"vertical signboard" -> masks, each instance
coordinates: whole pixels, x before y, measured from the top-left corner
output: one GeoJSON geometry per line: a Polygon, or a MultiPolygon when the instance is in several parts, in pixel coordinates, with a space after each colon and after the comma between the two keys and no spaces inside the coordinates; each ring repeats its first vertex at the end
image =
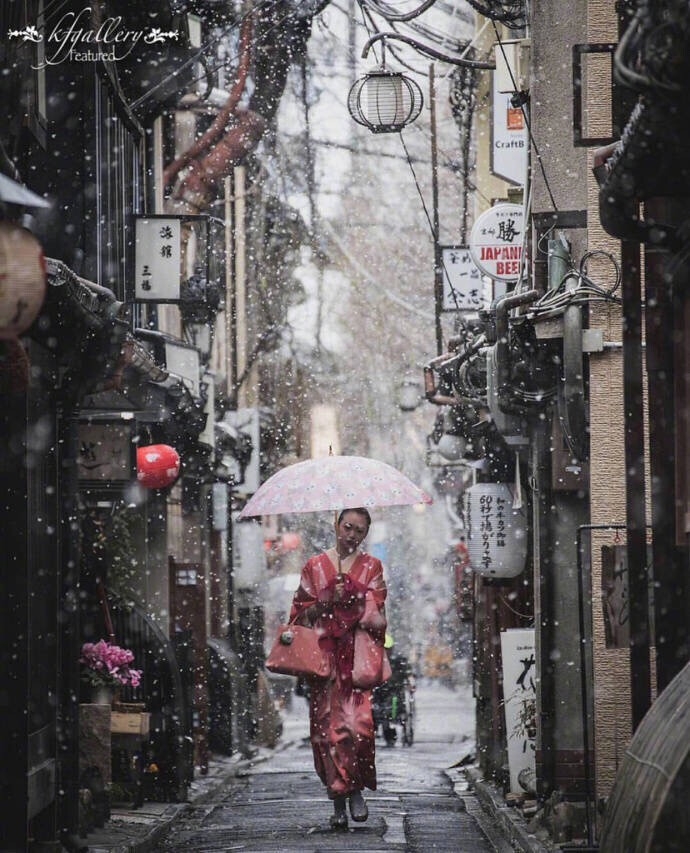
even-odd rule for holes
{"type": "Polygon", "coordinates": [[[500,93],[497,88],[497,75],[493,73],[492,112],[491,173],[514,184],[523,185],[525,178],[528,148],[528,134],[522,109],[511,104],[512,94],[500,93]]]}
{"type": "Polygon", "coordinates": [[[514,793],[525,793],[519,782],[519,775],[524,769],[536,773],[535,757],[537,728],[536,717],[536,675],[535,634],[534,629],[510,629],[501,632],[501,644],[504,704],[510,784],[510,791],[514,793]]]}
{"type": "Polygon", "coordinates": [[[135,228],[135,299],[143,301],[159,301],[163,302],[179,300],[181,276],[181,221],[176,218],[137,218],[135,228]]]}
{"type": "Polygon", "coordinates": [[[461,311],[476,312],[484,307],[484,285],[481,273],[474,262],[468,247],[464,246],[441,246],[443,273],[443,302],[442,307],[444,311],[461,311]]]}

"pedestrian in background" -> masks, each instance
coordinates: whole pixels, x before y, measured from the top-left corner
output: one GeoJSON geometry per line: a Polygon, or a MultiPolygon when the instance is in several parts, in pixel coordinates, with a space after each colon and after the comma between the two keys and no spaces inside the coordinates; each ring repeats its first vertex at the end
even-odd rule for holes
{"type": "Polygon", "coordinates": [[[300,583],[293,599],[291,619],[318,628],[323,634],[322,642],[331,654],[333,663],[331,678],[324,681],[311,680],[310,689],[310,732],[315,768],[335,807],[330,820],[333,829],[348,829],[346,806],[348,800],[353,821],[367,821],[368,809],[362,794],[364,787],[376,790],[375,745],[371,703],[371,691],[354,688],[352,681],[355,647],[355,629],[359,627],[368,631],[383,645],[386,625],[384,611],[386,592],[382,563],[359,549],[369,530],[371,519],[367,509],[358,508],[341,511],[336,524],[336,547],[310,558],[302,569],[300,583]]]}

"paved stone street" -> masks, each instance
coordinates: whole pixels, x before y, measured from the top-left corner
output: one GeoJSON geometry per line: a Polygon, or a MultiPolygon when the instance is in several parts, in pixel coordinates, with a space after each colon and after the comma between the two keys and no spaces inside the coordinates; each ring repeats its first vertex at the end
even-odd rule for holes
{"type": "Polygon", "coordinates": [[[381,740],[377,740],[378,791],[369,793],[370,818],[364,825],[351,822],[349,832],[331,832],[328,821],[332,809],[314,772],[308,743],[306,704],[298,697],[286,721],[285,737],[294,743],[246,773],[209,802],[188,811],[156,848],[161,853],[181,853],[243,850],[250,851],[306,851],[355,850],[367,853],[400,850],[425,852],[430,850],[487,853],[509,849],[500,839],[490,842],[486,834],[494,836],[473,796],[461,788],[456,795],[452,779],[460,778],[456,770],[447,775],[443,772],[472,751],[473,713],[469,688],[453,691],[436,686],[421,686],[417,696],[417,734],[412,748],[385,748],[381,740]]]}

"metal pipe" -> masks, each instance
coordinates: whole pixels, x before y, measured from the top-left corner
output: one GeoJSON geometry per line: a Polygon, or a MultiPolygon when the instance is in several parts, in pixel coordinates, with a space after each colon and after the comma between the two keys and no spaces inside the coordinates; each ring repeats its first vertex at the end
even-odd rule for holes
{"type": "MultiPolygon", "coordinates": [[[[684,348],[683,307],[687,285],[686,263],[677,257],[647,246],[644,253],[645,283],[646,357],[649,409],[655,415],[649,418],[649,449],[654,597],[656,636],[656,684],[658,693],[665,689],[688,660],[688,623],[687,608],[689,588],[687,570],[686,524],[683,512],[678,511],[677,501],[686,499],[679,485],[682,445],[678,443],[679,434],[687,429],[683,404],[678,397],[685,369],[678,357],[684,348]]],[[[639,597],[639,607],[633,597],[633,577],[631,572],[631,631],[634,611],[639,622],[641,657],[651,642],[647,625],[647,601],[648,579],[645,566],[640,566],[636,581],[636,593],[639,597]]],[[[687,217],[688,197],[649,199],[645,204],[645,215],[680,225],[687,217]]]]}
{"type": "Polygon", "coordinates": [[[496,303],[496,366],[497,394],[502,411],[504,399],[510,384],[510,364],[509,329],[508,318],[509,312],[512,308],[535,301],[540,294],[535,288],[521,293],[507,295],[496,303]]]}
{"type": "Polygon", "coordinates": [[[458,402],[457,398],[453,396],[443,395],[437,393],[437,388],[434,381],[433,370],[431,366],[424,366],[424,380],[425,396],[427,400],[435,405],[454,405],[458,402]]]}
{"type": "Polygon", "coordinates": [[[370,49],[373,44],[382,39],[388,39],[401,41],[412,46],[425,55],[453,65],[470,67],[478,69],[495,70],[495,63],[468,59],[451,57],[421,43],[410,37],[394,32],[380,32],[371,37],[365,44],[361,54],[362,58],[366,58],[370,49]]]}
{"type": "Polygon", "coordinates": [[[578,588],[578,606],[580,665],[581,701],[585,795],[585,803],[588,847],[593,849],[594,841],[594,822],[592,818],[592,805],[594,798],[592,771],[590,759],[589,714],[589,698],[587,672],[584,601],[585,596],[582,560],[582,530],[616,530],[625,529],[625,525],[619,524],[579,525],[576,536],[578,588]]]}
{"type": "Polygon", "coordinates": [[[621,260],[624,322],[623,327],[623,384],[625,419],[625,455],[626,523],[628,551],[628,569],[630,604],[630,667],[632,726],[634,732],[651,704],[650,683],[647,562],[646,557],[646,501],[643,394],[643,372],[641,342],[641,311],[640,298],[641,276],[639,244],[624,241],[621,246],[621,260]]]}

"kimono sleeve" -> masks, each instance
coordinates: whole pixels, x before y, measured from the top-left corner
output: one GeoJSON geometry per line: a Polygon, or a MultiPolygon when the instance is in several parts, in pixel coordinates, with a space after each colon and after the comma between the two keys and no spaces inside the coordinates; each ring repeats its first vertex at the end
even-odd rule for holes
{"type": "Polygon", "coordinates": [[[299,585],[293,597],[290,615],[290,621],[297,620],[304,615],[306,610],[317,602],[318,595],[316,587],[314,583],[312,568],[312,562],[310,558],[303,567],[301,572],[299,585]]]}
{"type": "Polygon", "coordinates": [[[385,614],[385,601],[387,594],[383,573],[383,566],[379,560],[375,560],[369,577],[365,599],[365,608],[359,624],[375,636],[382,639],[387,625],[385,614]]]}

